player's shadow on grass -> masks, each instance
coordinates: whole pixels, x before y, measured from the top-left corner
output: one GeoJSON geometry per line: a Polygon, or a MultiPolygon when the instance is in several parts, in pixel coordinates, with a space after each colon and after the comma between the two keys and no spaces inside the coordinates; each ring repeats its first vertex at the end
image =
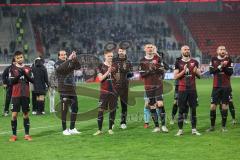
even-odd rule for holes
{"type": "Polygon", "coordinates": [[[86,132],[91,132],[89,131],[94,132],[92,134],[98,130],[97,123],[97,121],[93,124],[81,127],[81,122],[79,127],[81,132],[85,133],[86,132]]]}
{"type": "Polygon", "coordinates": [[[36,134],[31,135],[36,138],[44,137],[47,136],[56,135],[60,133],[62,134],[61,130],[57,129],[53,130],[42,131],[36,134]]]}

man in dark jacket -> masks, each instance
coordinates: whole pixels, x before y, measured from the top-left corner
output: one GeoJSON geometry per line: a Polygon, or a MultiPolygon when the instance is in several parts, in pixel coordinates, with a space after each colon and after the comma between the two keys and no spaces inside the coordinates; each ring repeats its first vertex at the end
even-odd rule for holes
{"type": "Polygon", "coordinates": [[[45,114],[44,108],[45,108],[44,102],[47,89],[47,87],[49,84],[48,80],[48,76],[47,71],[44,65],[44,60],[42,58],[38,57],[39,58],[36,58],[32,67],[32,71],[34,78],[33,89],[34,87],[34,93],[36,96],[36,110],[38,115],[43,114],[45,114]]]}
{"type": "Polygon", "coordinates": [[[8,116],[9,112],[9,107],[11,99],[12,89],[12,85],[10,85],[9,80],[9,73],[12,66],[15,62],[14,57],[12,60],[12,64],[4,69],[3,74],[2,72],[2,76],[3,86],[6,92],[5,96],[4,111],[3,116],[8,116]]]}
{"type": "Polygon", "coordinates": [[[77,115],[78,109],[78,102],[76,92],[76,86],[74,76],[74,70],[76,70],[80,68],[80,64],[77,58],[76,54],[77,53],[73,51],[69,57],[67,59],[66,51],[62,50],[60,50],[58,54],[58,60],[55,64],[54,67],[55,65],[56,76],[58,80],[58,91],[60,94],[62,118],[62,123],[63,135],[70,135],[77,134],[81,133],[75,128],[75,123],[77,115]],[[68,104],[72,105],[71,106],[71,116],[70,129],[67,129],[66,123],[66,119],[68,108],[68,104]]]}

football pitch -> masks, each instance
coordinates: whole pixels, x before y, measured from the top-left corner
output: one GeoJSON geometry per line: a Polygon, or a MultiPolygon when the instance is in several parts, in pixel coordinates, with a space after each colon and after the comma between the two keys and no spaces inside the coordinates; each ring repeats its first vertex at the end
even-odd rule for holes
{"type": "MultiPolygon", "coordinates": [[[[76,126],[82,133],[80,135],[62,136],[61,123],[58,113],[54,114],[49,113],[48,103],[46,103],[46,115],[42,116],[36,116],[30,115],[30,120],[31,126],[30,133],[33,139],[31,142],[23,140],[24,133],[22,117],[19,113],[18,122],[18,140],[15,142],[9,142],[8,140],[11,134],[10,117],[0,117],[0,159],[5,160],[14,160],[18,159],[29,160],[39,159],[37,160],[75,160],[91,159],[132,160],[153,160],[151,159],[171,160],[240,160],[240,127],[239,123],[235,125],[231,125],[231,117],[229,112],[227,125],[228,131],[223,133],[220,131],[221,127],[221,120],[219,108],[217,112],[216,131],[211,133],[204,132],[210,125],[209,111],[210,101],[210,97],[212,86],[212,79],[202,79],[197,81],[197,88],[199,101],[199,105],[197,109],[197,127],[202,136],[195,136],[191,135],[191,124],[184,125],[184,135],[180,137],[175,136],[178,129],[177,124],[171,125],[169,123],[173,100],[173,89],[171,86],[174,81],[166,81],[169,85],[164,98],[164,103],[167,115],[167,126],[170,133],[152,133],[153,125],[151,120],[149,129],[143,129],[143,112],[144,102],[142,92],[136,92],[137,96],[130,97],[131,105],[128,109],[128,122],[126,130],[119,129],[120,117],[120,106],[117,112],[114,131],[114,135],[107,134],[108,126],[108,114],[105,115],[103,127],[104,134],[97,136],[92,136],[97,130],[97,123],[96,118],[97,114],[95,109],[98,105],[98,97],[93,95],[90,91],[89,96],[81,93],[78,97],[79,99],[79,110],[80,114],[76,126]]],[[[233,100],[236,111],[236,118],[239,119],[240,95],[240,78],[232,78],[233,100]]],[[[98,90],[98,84],[84,84],[82,86],[98,90]]],[[[4,93],[1,87],[0,96],[0,105],[2,110],[4,93]]],[[[143,91],[143,86],[134,86],[130,91],[143,91]]],[[[57,103],[60,99],[56,97],[57,103]]],[[[46,101],[50,101],[47,96],[46,101]]]]}

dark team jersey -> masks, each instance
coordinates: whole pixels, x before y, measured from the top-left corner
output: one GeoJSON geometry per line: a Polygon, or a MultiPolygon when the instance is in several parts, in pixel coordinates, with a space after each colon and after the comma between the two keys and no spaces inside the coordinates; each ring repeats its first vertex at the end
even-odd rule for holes
{"type": "Polygon", "coordinates": [[[115,83],[116,81],[116,87],[123,88],[128,87],[129,79],[130,78],[133,76],[133,70],[131,62],[125,58],[121,58],[117,57],[113,59],[113,65],[112,65],[114,68],[115,72],[111,73],[113,74],[112,78],[113,76],[115,83]]]}
{"type": "Polygon", "coordinates": [[[162,86],[162,82],[164,71],[162,63],[160,57],[159,58],[156,54],[152,59],[146,59],[145,57],[140,60],[140,64],[139,69],[141,77],[144,81],[145,89],[158,86],[162,86]]]}
{"type": "MultiPolygon", "coordinates": [[[[104,94],[113,93],[115,92],[115,88],[116,84],[112,76],[112,74],[109,74],[105,79],[101,81],[100,90],[100,94],[104,94]]],[[[99,74],[100,73],[103,75],[107,72],[108,68],[108,66],[104,64],[100,64],[97,69],[97,73],[99,74]]]]}
{"type": "Polygon", "coordinates": [[[183,75],[183,76],[178,79],[178,90],[181,91],[192,90],[196,90],[196,86],[195,81],[196,75],[193,71],[196,66],[198,69],[199,64],[196,60],[192,59],[191,58],[188,62],[187,60],[186,62],[181,59],[181,60],[176,61],[175,64],[175,69],[179,70],[179,73],[183,71],[184,69],[184,67],[187,63],[187,69],[188,67],[189,71],[183,75]]]}
{"type": "Polygon", "coordinates": [[[24,66],[20,68],[15,65],[13,65],[10,70],[9,75],[9,81],[13,88],[12,89],[12,97],[29,97],[30,93],[29,86],[29,82],[33,83],[33,75],[31,71],[31,68],[27,66],[24,66]]]}
{"type": "Polygon", "coordinates": [[[209,68],[210,70],[210,74],[213,74],[214,78],[213,79],[213,87],[225,87],[223,88],[231,87],[230,82],[230,77],[233,73],[233,65],[232,60],[228,57],[222,58],[216,57],[212,57],[209,68]],[[219,68],[218,68],[221,64],[222,63],[226,62],[226,66],[219,68]]]}

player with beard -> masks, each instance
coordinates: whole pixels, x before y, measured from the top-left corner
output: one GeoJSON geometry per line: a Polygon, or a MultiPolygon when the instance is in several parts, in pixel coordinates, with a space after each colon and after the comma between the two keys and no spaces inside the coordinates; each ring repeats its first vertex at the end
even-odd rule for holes
{"type": "Polygon", "coordinates": [[[80,132],[75,128],[75,124],[77,116],[78,108],[78,101],[76,91],[76,86],[74,76],[74,70],[78,70],[81,67],[76,55],[76,52],[74,51],[70,54],[68,58],[65,50],[60,50],[58,54],[58,60],[54,65],[56,73],[56,76],[58,80],[58,92],[60,93],[61,107],[61,115],[62,123],[63,135],[71,135],[78,134],[82,133],[80,132]],[[72,107],[71,108],[70,125],[70,129],[67,129],[66,121],[68,109],[68,106],[72,107]]]}
{"type": "Polygon", "coordinates": [[[223,132],[227,131],[226,126],[228,111],[229,98],[231,93],[231,85],[230,78],[233,73],[233,65],[232,61],[228,55],[227,57],[225,46],[219,46],[217,49],[217,56],[213,57],[212,58],[210,64],[210,73],[214,75],[213,82],[213,87],[211,97],[210,115],[211,125],[209,129],[206,131],[213,131],[215,130],[216,110],[216,106],[221,103],[222,109],[222,132],[223,132]]]}
{"type": "Polygon", "coordinates": [[[175,66],[174,75],[174,79],[178,80],[179,81],[178,90],[178,101],[177,101],[179,108],[178,124],[179,130],[175,136],[179,136],[183,135],[183,130],[184,112],[185,114],[187,108],[187,104],[189,105],[191,114],[192,134],[195,135],[202,135],[197,131],[196,127],[197,121],[196,113],[197,101],[196,80],[195,81],[196,76],[200,76],[200,71],[198,62],[190,57],[190,51],[189,46],[185,45],[181,47],[181,52],[182,56],[181,60],[176,61],[175,66]]]}
{"type": "Polygon", "coordinates": [[[18,111],[19,113],[22,108],[23,116],[23,121],[25,132],[25,134],[24,139],[30,141],[32,140],[32,138],[29,134],[30,123],[29,118],[29,112],[30,108],[29,106],[30,100],[29,95],[30,97],[29,82],[33,83],[33,76],[31,70],[31,68],[25,65],[24,64],[24,56],[22,52],[18,51],[17,50],[14,54],[15,64],[11,68],[9,75],[9,81],[10,85],[12,85],[12,121],[11,119],[12,132],[13,134],[9,140],[9,141],[13,142],[17,140],[17,121],[18,111]]]}
{"type": "Polygon", "coordinates": [[[129,81],[129,77],[130,79],[133,75],[133,71],[131,63],[127,58],[126,51],[127,48],[126,48],[121,45],[119,45],[118,54],[113,60],[113,67],[114,67],[116,72],[114,74],[113,72],[113,77],[116,82],[116,88],[117,94],[120,98],[121,106],[122,110],[121,111],[121,117],[120,128],[125,129],[127,128],[126,122],[127,118],[127,107],[128,99],[129,81]]]}
{"type": "Polygon", "coordinates": [[[154,122],[155,126],[154,130],[151,132],[160,132],[160,129],[158,119],[158,115],[156,111],[156,108],[160,109],[159,110],[159,114],[161,121],[162,127],[161,127],[163,132],[168,132],[168,130],[165,123],[165,115],[166,115],[164,106],[163,101],[163,85],[164,67],[162,61],[162,59],[157,55],[156,54],[156,47],[151,44],[147,44],[144,46],[144,50],[146,54],[140,61],[140,65],[139,67],[141,78],[143,78],[144,82],[144,86],[147,97],[149,100],[148,106],[149,106],[152,118],[154,122]]]}
{"type": "MultiPolygon", "coordinates": [[[[235,116],[235,109],[233,101],[232,90],[231,83],[230,85],[230,90],[229,103],[228,108],[229,106],[229,110],[231,114],[232,120],[232,124],[236,124],[237,122],[235,116]]],[[[222,116],[222,105],[220,105],[220,110],[222,116]]],[[[227,50],[226,52],[226,56],[229,56],[227,50]]]]}
{"type": "Polygon", "coordinates": [[[105,50],[104,53],[104,59],[105,59],[104,63],[100,64],[98,68],[98,79],[99,79],[101,83],[100,88],[100,96],[99,101],[98,118],[97,120],[98,124],[98,131],[92,135],[96,136],[99,135],[103,133],[102,129],[104,112],[105,110],[109,110],[109,128],[108,132],[110,135],[114,134],[113,129],[114,122],[116,113],[117,103],[117,93],[115,89],[116,85],[116,83],[114,79],[112,77],[112,73],[117,69],[112,66],[113,52],[113,51],[105,50]]]}
{"type": "MultiPolygon", "coordinates": [[[[178,102],[177,104],[178,96],[178,90],[179,80],[175,80],[174,84],[175,88],[174,93],[174,100],[172,109],[172,113],[170,123],[172,126],[175,122],[173,121],[175,121],[175,117],[177,113],[178,109],[178,102]]],[[[189,107],[187,103],[186,113],[184,113],[184,123],[187,124],[189,123],[187,119],[189,110],[189,107]]],[[[178,57],[177,59],[176,57],[176,62],[182,59],[182,57],[178,57]]]]}

